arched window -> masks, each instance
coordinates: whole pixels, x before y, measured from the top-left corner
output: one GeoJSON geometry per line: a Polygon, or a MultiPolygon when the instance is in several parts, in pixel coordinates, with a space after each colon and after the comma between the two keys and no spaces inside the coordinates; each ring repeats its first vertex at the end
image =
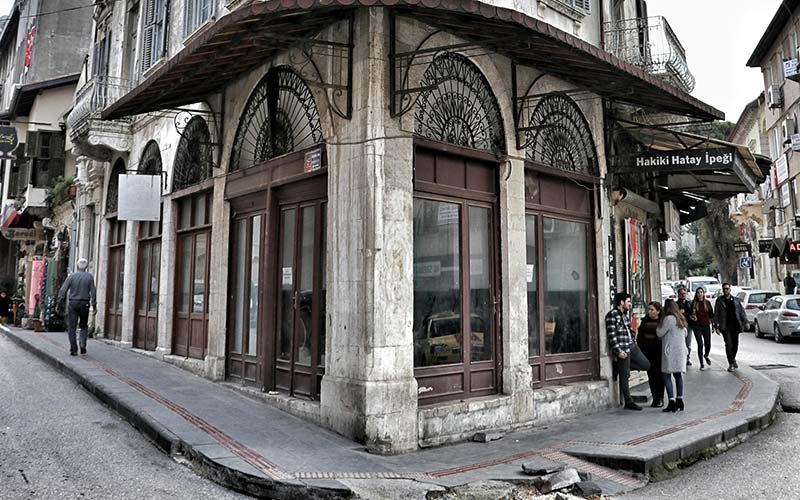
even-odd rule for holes
{"type": "Polygon", "coordinates": [[[108,184],[106,199],[106,213],[116,213],[118,206],[119,182],[119,175],[126,173],[125,162],[121,158],[117,159],[112,168],[108,184]]]}
{"type": "Polygon", "coordinates": [[[159,146],[156,141],[152,140],[146,145],[139,162],[138,173],[145,175],[160,175],[162,170],[162,163],[159,146]]]}
{"type": "Polygon", "coordinates": [[[416,123],[415,133],[435,140],[486,151],[500,153],[506,150],[502,119],[497,101],[486,78],[476,66],[463,55],[452,53],[445,53],[435,57],[425,72],[419,87],[430,88],[422,92],[417,100],[416,123]]]}
{"type": "Polygon", "coordinates": [[[210,133],[206,122],[201,116],[194,116],[187,124],[183,131],[176,153],[173,170],[172,191],[176,191],[210,178],[212,174],[212,149],[210,133]]]}
{"type": "Polygon", "coordinates": [[[251,94],[240,118],[231,156],[230,171],[247,168],[293,151],[298,151],[322,142],[322,132],[318,111],[312,94],[308,86],[294,70],[285,66],[280,66],[271,69],[257,85],[251,94]]]}
{"type": "Polygon", "coordinates": [[[526,133],[526,141],[528,145],[526,153],[527,158],[539,164],[567,171],[597,176],[598,174],[596,151],[589,125],[580,109],[572,99],[562,94],[550,94],[541,99],[525,122],[529,129],[526,133]]]}

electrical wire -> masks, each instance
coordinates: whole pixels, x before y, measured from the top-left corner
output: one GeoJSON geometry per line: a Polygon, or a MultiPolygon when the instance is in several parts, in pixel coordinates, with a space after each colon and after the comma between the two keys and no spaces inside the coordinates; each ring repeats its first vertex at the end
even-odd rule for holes
{"type": "MultiPolygon", "coordinates": [[[[51,11],[30,15],[23,16],[19,16],[19,19],[29,19],[36,18],[59,13],[72,11],[96,6],[99,4],[89,4],[67,8],[51,11]]],[[[14,14],[9,14],[8,17],[10,18],[14,14]]]]}

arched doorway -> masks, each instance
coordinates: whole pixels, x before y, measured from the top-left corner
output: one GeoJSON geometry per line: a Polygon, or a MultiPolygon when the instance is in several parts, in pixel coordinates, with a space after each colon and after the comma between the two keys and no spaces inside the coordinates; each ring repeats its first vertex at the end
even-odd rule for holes
{"type": "MultiPolygon", "coordinates": [[[[212,191],[207,189],[177,198],[177,225],[175,311],[175,318],[173,330],[173,354],[202,360],[207,352],[208,326],[209,267],[211,244],[212,191]]],[[[183,130],[178,146],[173,167],[172,192],[176,192],[202,183],[211,177],[212,167],[212,151],[211,136],[206,122],[201,116],[193,116],[183,130]]]]}
{"type": "MultiPolygon", "coordinates": [[[[151,351],[156,349],[158,340],[158,321],[161,255],[161,221],[143,221],[139,223],[138,238],[136,292],[134,330],[133,341],[134,347],[151,351]]],[[[161,156],[158,144],[154,141],[150,141],[145,147],[139,162],[138,175],[159,175],[159,185],[162,173],[162,165],[161,156]]]]}
{"type": "Polygon", "coordinates": [[[271,180],[258,191],[231,199],[233,209],[228,332],[227,354],[229,378],[255,383],[293,395],[317,400],[325,361],[325,254],[327,175],[319,114],[311,91],[300,75],[288,66],[278,66],[270,70],[255,87],[241,115],[231,157],[231,179],[237,178],[235,172],[242,169],[269,171],[271,180]],[[266,231],[273,235],[270,242],[265,239],[266,231]],[[288,178],[295,179],[289,183],[281,181],[288,178]]]}
{"type": "Polygon", "coordinates": [[[420,94],[415,115],[416,131],[413,223],[414,249],[414,363],[421,404],[494,394],[499,386],[498,362],[500,358],[499,297],[497,252],[498,244],[498,155],[505,153],[505,138],[499,106],[486,78],[470,60],[460,54],[444,53],[435,57],[425,72],[419,87],[428,89],[420,94]]]}
{"type": "Polygon", "coordinates": [[[598,167],[596,151],[590,127],[578,105],[568,96],[558,93],[544,95],[528,116],[522,117],[526,124],[526,170],[525,174],[527,290],[529,361],[532,367],[534,386],[571,382],[593,378],[598,375],[596,281],[594,226],[594,191],[598,184],[598,167]]]}
{"type": "Polygon", "coordinates": [[[106,310],[105,321],[106,337],[117,341],[121,341],[125,251],[126,235],[126,222],[117,219],[119,180],[119,175],[125,173],[126,169],[124,160],[118,158],[113,165],[109,179],[106,194],[106,215],[108,231],[108,261],[106,283],[106,310]]]}

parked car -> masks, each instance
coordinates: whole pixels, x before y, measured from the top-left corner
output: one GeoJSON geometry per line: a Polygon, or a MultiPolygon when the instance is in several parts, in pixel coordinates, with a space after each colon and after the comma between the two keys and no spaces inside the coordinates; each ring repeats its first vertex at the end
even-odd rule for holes
{"type": "Polygon", "coordinates": [[[662,283],[661,288],[661,300],[662,304],[668,299],[676,300],[677,296],[676,291],[670,286],[662,283]]]}
{"type": "MultiPolygon", "coordinates": [[[[462,363],[462,328],[460,315],[451,311],[445,311],[430,316],[423,321],[422,328],[415,340],[417,347],[414,351],[422,356],[421,362],[423,366],[428,366],[458,363],[462,363]]],[[[485,328],[483,320],[477,315],[473,314],[471,318],[471,341],[472,349],[470,354],[473,361],[480,360],[484,345],[484,334],[485,328]]]]}
{"type": "Polygon", "coordinates": [[[762,338],[766,335],[771,335],[777,343],[781,343],[790,337],[800,337],[800,295],[779,295],[771,298],[763,305],[759,307],[759,311],[755,316],[755,330],[757,338],[762,338]]]}
{"type": "Polygon", "coordinates": [[[759,306],[764,305],[767,301],[773,297],[780,295],[780,292],[773,290],[751,289],[744,289],[735,294],[741,301],[745,310],[746,315],[753,329],[755,328],[755,320],[756,314],[760,311],[759,306]]]}
{"type": "Polygon", "coordinates": [[[702,287],[708,292],[708,285],[721,285],[718,279],[713,277],[707,276],[694,276],[686,278],[685,285],[690,296],[695,292],[697,288],[702,287]]]}

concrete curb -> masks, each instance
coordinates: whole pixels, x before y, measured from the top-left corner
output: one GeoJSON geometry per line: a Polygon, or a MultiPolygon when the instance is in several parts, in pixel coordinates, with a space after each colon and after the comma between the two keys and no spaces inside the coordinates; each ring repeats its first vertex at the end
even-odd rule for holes
{"type": "Polygon", "coordinates": [[[26,341],[13,331],[4,326],[0,326],[5,335],[16,344],[39,358],[83,387],[91,394],[122,417],[166,454],[180,461],[186,461],[197,474],[228,488],[249,494],[256,497],[280,500],[333,500],[354,498],[353,491],[343,485],[339,487],[329,486],[315,486],[302,481],[270,479],[249,474],[221,463],[193,447],[156,420],[123,400],[120,395],[115,394],[113,390],[98,383],[52,354],[26,341]]]}

